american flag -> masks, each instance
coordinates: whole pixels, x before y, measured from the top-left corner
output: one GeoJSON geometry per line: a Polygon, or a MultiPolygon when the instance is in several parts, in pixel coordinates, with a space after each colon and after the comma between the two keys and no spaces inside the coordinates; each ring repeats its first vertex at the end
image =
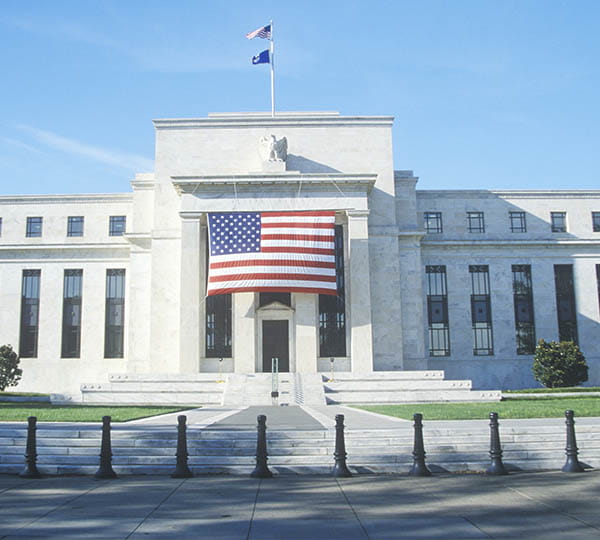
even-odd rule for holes
{"type": "Polygon", "coordinates": [[[271,24],[264,26],[257,29],[245,35],[247,39],[252,39],[256,37],[262,38],[265,39],[271,39],[271,24]]]}
{"type": "Polygon", "coordinates": [[[336,295],[335,240],[335,211],[299,211],[295,212],[256,212],[210,213],[208,217],[210,250],[207,296],[237,292],[298,292],[336,295]]]}

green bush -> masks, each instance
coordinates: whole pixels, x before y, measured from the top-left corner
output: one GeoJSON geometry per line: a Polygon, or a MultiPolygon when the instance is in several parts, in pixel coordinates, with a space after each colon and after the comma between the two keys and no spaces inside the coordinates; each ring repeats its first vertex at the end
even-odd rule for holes
{"type": "Polygon", "coordinates": [[[22,370],[18,367],[19,363],[19,357],[13,350],[11,345],[0,346],[0,391],[4,391],[5,388],[9,386],[16,386],[21,378],[22,370]]]}
{"type": "Polygon", "coordinates": [[[570,341],[557,342],[553,341],[547,342],[541,338],[536,346],[533,365],[533,372],[535,379],[549,388],[577,386],[588,380],[588,368],[584,356],[577,345],[570,341]]]}

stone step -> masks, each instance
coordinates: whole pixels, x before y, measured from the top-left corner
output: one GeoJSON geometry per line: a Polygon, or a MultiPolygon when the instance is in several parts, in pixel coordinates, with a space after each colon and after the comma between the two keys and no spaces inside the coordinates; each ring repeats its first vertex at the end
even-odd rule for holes
{"type": "Polygon", "coordinates": [[[488,401],[499,401],[501,398],[501,391],[467,391],[459,389],[433,390],[395,391],[340,391],[333,393],[326,393],[326,397],[328,404],[358,404],[413,403],[436,402],[465,402],[488,401]]]}
{"type": "MultiPolygon", "coordinates": [[[[368,381],[381,380],[390,381],[421,380],[442,380],[444,377],[444,371],[438,370],[426,370],[422,371],[377,371],[364,374],[349,372],[334,371],[334,381],[368,381]]],[[[321,373],[324,382],[330,379],[330,373],[321,373]]]]}
{"type": "Polygon", "coordinates": [[[376,392],[391,391],[396,392],[403,391],[428,390],[432,391],[441,390],[470,390],[472,385],[471,380],[404,380],[400,381],[382,380],[336,380],[324,382],[324,388],[326,394],[334,393],[342,391],[347,392],[353,392],[357,391],[368,392],[376,392]]]}

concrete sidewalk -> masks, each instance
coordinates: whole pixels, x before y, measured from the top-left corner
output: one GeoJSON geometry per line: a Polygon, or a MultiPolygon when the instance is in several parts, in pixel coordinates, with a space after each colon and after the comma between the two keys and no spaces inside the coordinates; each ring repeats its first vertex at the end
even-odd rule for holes
{"type": "Polygon", "coordinates": [[[479,475],[440,475],[429,478],[416,478],[405,476],[361,476],[339,480],[326,476],[280,477],[262,481],[244,477],[198,477],[181,481],[165,477],[129,477],[101,482],[90,478],[55,477],[38,480],[25,480],[12,476],[0,476],[0,538],[22,540],[26,538],[160,539],[261,540],[379,539],[383,540],[433,538],[453,539],[480,538],[562,538],[597,539],[600,535],[600,515],[598,508],[600,472],[568,473],[516,473],[507,477],[490,477],[479,475]]]}

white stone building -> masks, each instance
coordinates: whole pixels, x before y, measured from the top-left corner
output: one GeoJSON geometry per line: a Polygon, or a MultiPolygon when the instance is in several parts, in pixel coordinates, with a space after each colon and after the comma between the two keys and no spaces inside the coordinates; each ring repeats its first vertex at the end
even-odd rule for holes
{"type": "Polygon", "coordinates": [[[202,119],[156,120],[155,172],[136,175],[128,195],[0,196],[0,344],[11,343],[20,354],[24,374],[19,390],[54,392],[80,400],[80,385],[100,388],[109,379],[140,380],[145,376],[157,383],[220,371],[245,376],[270,370],[270,357],[280,357],[280,371],[308,375],[333,369],[358,375],[381,371],[444,370],[448,378],[472,379],[474,388],[515,388],[535,385],[531,374],[532,348],[536,339],[575,338],[590,364],[590,384],[600,384],[600,191],[418,191],[412,171],[395,171],[392,156],[392,117],[344,117],[334,113],[278,113],[274,119],[264,114],[212,114],[202,119]],[[207,212],[264,211],[275,210],[336,210],[341,300],[325,300],[314,294],[278,294],[241,293],[205,299],[207,252],[207,212]],[[288,153],[286,162],[264,162],[258,149],[260,137],[288,138],[288,153]]]}

